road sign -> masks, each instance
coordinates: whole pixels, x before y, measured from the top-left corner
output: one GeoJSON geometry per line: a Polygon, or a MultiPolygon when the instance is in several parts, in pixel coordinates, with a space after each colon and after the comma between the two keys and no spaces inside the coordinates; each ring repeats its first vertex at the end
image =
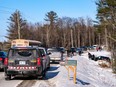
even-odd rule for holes
{"type": "Polygon", "coordinates": [[[76,84],[76,78],[77,66],[77,60],[67,60],[60,62],[60,65],[65,67],[68,71],[68,78],[70,78],[69,74],[70,70],[74,73],[73,78],[74,83],[76,84]]]}
{"type": "Polygon", "coordinates": [[[77,60],[67,60],[66,62],[65,60],[65,65],[70,66],[77,66],[77,60]]]}

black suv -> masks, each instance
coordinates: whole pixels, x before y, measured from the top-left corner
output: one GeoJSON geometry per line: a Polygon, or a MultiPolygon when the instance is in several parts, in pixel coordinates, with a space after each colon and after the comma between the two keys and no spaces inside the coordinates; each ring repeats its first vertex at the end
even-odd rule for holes
{"type": "Polygon", "coordinates": [[[3,51],[0,51],[0,69],[3,69],[4,67],[4,61],[7,56],[7,53],[3,51]]]}
{"type": "Polygon", "coordinates": [[[10,80],[12,76],[20,75],[35,76],[38,78],[38,77],[42,77],[44,76],[47,69],[48,68],[50,67],[50,59],[45,50],[43,47],[12,47],[14,48],[10,48],[8,54],[8,55],[4,62],[5,66],[4,70],[5,72],[5,78],[6,80],[10,80]]]}

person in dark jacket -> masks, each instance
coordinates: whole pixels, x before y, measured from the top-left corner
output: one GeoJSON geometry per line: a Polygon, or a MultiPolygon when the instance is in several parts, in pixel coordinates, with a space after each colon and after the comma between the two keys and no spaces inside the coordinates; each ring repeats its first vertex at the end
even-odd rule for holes
{"type": "Polygon", "coordinates": [[[61,61],[63,61],[63,53],[65,52],[61,51],[61,61]]]}
{"type": "Polygon", "coordinates": [[[81,57],[82,52],[83,51],[79,50],[79,54],[81,57]]]}

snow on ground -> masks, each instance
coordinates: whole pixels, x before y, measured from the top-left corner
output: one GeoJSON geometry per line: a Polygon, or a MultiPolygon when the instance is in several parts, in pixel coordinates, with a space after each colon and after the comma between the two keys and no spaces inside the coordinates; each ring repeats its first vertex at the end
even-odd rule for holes
{"type": "MultiPolygon", "coordinates": [[[[49,87],[116,87],[116,74],[113,74],[111,69],[109,68],[101,68],[98,64],[98,63],[92,60],[89,60],[87,53],[85,53],[81,56],[78,55],[71,58],[69,59],[76,60],[77,60],[77,73],[76,82],[78,83],[74,84],[73,81],[73,74],[71,71],[70,75],[70,79],[68,79],[68,72],[64,66],[57,65],[59,66],[55,67],[51,67],[55,69],[53,70],[52,68],[52,71],[48,71],[47,74],[48,80],[50,84],[51,84],[53,85],[49,87]]],[[[107,55],[109,55],[109,52],[103,51],[99,52],[93,52],[98,55],[99,53],[99,55],[104,54],[104,56],[107,55]]],[[[41,86],[36,86],[39,87],[41,86]]],[[[45,86],[48,87],[50,86],[45,86]]]]}
{"type": "MultiPolygon", "coordinates": [[[[51,79],[53,81],[51,82],[56,84],[56,87],[68,87],[66,86],[71,87],[116,87],[116,75],[112,73],[112,70],[107,68],[101,68],[98,64],[98,63],[92,60],[89,60],[87,53],[85,53],[81,56],[77,56],[79,55],[72,57],[74,58],[69,58],[72,59],[77,60],[77,76],[76,78],[77,84],[74,84],[73,81],[73,73],[71,73],[70,78],[70,80],[68,80],[68,75],[67,71],[64,66],[62,66],[58,69],[59,73],[56,77],[51,79]]],[[[105,55],[103,56],[107,55],[110,55],[110,53],[105,51],[100,51],[102,52],[94,52],[94,54],[105,55]]]]}
{"type": "MultiPolygon", "coordinates": [[[[99,67],[98,63],[92,60],[89,60],[87,53],[83,55],[77,59],[78,64],[77,67],[77,86],[78,84],[78,79],[79,79],[85,82],[85,83],[89,83],[90,84],[85,84],[86,86],[91,87],[116,87],[116,75],[112,73],[111,69],[105,68],[103,68],[99,67]]],[[[109,55],[109,52],[103,51],[99,52],[94,52],[94,54],[101,55],[103,54],[105,57],[105,55],[109,55]]],[[[82,87],[85,85],[81,84],[81,87],[82,87]]]]}

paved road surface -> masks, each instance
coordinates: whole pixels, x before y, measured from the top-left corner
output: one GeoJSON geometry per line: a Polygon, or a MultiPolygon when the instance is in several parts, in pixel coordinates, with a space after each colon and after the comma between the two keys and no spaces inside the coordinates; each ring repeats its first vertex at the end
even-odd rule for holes
{"type": "Polygon", "coordinates": [[[58,65],[60,64],[51,64],[51,66],[49,70],[47,72],[45,78],[42,79],[44,80],[37,80],[36,78],[30,77],[20,77],[22,76],[13,78],[11,79],[13,80],[7,81],[4,79],[4,72],[2,71],[0,71],[0,87],[55,87],[55,86],[52,82],[52,85],[49,79],[54,78],[52,77],[56,77],[54,76],[56,75],[51,72],[55,69],[58,69],[58,65]]]}

